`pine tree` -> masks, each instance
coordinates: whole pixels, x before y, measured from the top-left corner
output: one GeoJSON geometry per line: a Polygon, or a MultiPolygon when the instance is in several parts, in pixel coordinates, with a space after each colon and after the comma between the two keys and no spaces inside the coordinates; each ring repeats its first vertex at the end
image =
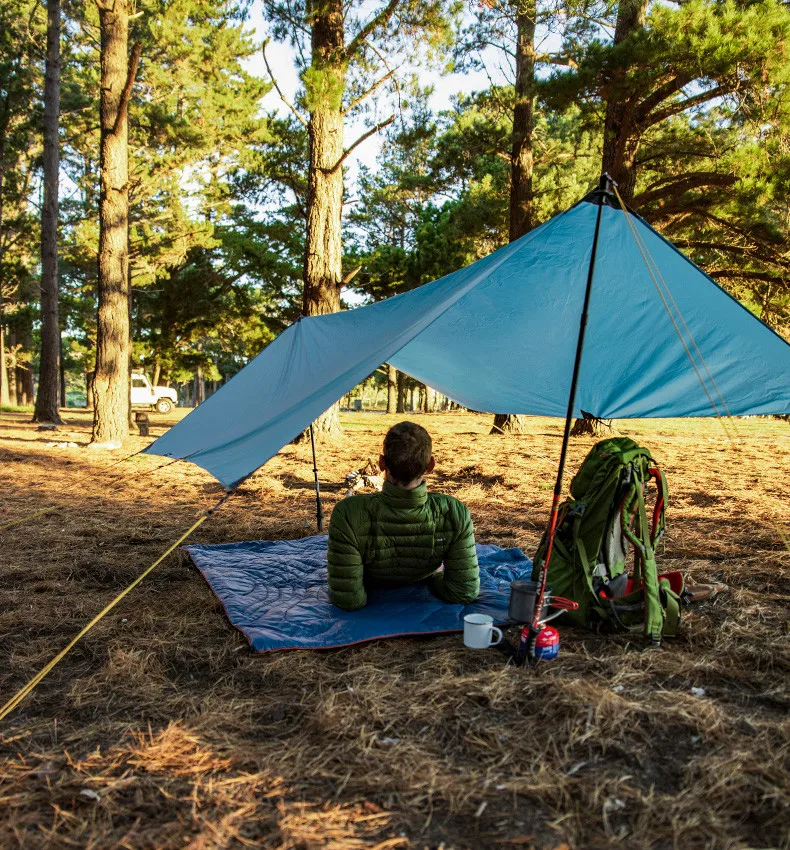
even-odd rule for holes
{"type": "MultiPolygon", "coordinates": [[[[747,100],[786,77],[790,12],[775,0],[763,0],[747,4],[690,0],[675,9],[658,4],[647,10],[646,0],[621,0],[612,44],[592,40],[580,56],[576,70],[554,76],[542,90],[548,107],[563,108],[570,103],[586,103],[590,108],[590,119],[597,121],[599,103],[606,102],[605,133],[601,163],[618,183],[620,193],[627,203],[635,198],[642,146],[648,138],[677,116],[701,114],[727,98],[747,100]]],[[[663,185],[663,198],[706,185],[718,191],[734,184],[732,178],[691,168],[683,175],[663,185]]]]}
{"type": "MultiPolygon", "coordinates": [[[[303,308],[305,315],[317,315],[339,311],[343,283],[341,222],[343,195],[343,164],[357,145],[392,122],[393,116],[375,123],[354,142],[344,148],[344,130],[347,116],[357,114],[366,107],[369,96],[380,89],[398,82],[386,57],[407,49],[415,50],[421,43],[434,49],[446,43],[449,35],[448,10],[442,0],[390,0],[371,9],[369,4],[339,0],[305,0],[295,3],[283,3],[267,0],[265,8],[276,34],[297,43],[301,54],[307,56],[301,69],[304,89],[302,103],[308,114],[307,118],[292,105],[294,113],[308,130],[310,147],[308,179],[303,308]],[[305,35],[309,31],[309,47],[305,35]]],[[[314,423],[319,432],[334,433],[340,431],[336,405],[314,423]]]]}
{"type": "Polygon", "coordinates": [[[128,45],[129,7],[127,0],[114,0],[107,6],[98,1],[101,33],[101,152],[100,161],[101,183],[99,217],[100,223],[96,367],[93,385],[94,407],[93,443],[111,446],[120,445],[128,435],[130,385],[129,278],[128,228],[128,119],[130,98],[141,50],[139,43],[135,44],[130,58],[128,45]]]}
{"type": "MultiPolygon", "coordinates": [[[[133,314],[145,312],[146,289],[184,263],[193,247],[215,247],[218,241],[214,232],[234,205],[233,195],[250,150],[266,146],[268,119],[260,114],[260,100],[270,86],[245,70],[242,62],[258,48],[244,28],[244,10],[224,0],[145,0],[130,24],[132,36],[140,42],[144,59],[130,97],[128,197],[129,223],[128,278],[133,314]]],[[[70,25],[75,38],[65,65],[65,169],[81,194],[78,202],[68,201],[65,210],[64,273],[71,303],[90,300],[99,235],[94,221],[99,201],[95,176],[99,141],[91,120],[91,106],[101,95],[93,50],[96,9],[85,8],[83,17],[70,25]]],[[[80,305],[80,321],[86,326],[85,343],[90,348],[98,343],[80,305]]]]}
{"type": "Polygon", "coordinates": [[[32,315],[26,303],[30,300],[37,257],[35,247],[38,223],[28,201],[36,182],[40,139],[37,126],[40,116],[38,89],[38,54],[43,31],[43,22],[37,2],[0,0],[0,404],[31,402],[30,394],[32,375],[29,367],[32,315]]]}
{"type": "Polygon", "coordinates": [[[38,390],[33,418],[33,422],[62,422],[59,415],[61,342],[58,309],[59,288],[58,281],[58,213],[60,81],[60,0],[47,0],[47,43],[44,97],[44,135],[43,168],[44,195],[41,230],[41,352],[38,390]]]}

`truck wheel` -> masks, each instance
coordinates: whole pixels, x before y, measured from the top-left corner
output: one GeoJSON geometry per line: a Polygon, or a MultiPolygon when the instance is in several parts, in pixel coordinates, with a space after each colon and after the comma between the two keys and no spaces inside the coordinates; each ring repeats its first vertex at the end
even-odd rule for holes
{"type": "Polygon", "coordinates": [[[173,408],[173,404],[170,399],[162,398],[157,401],[155,406],[157,411],[162,414],[166,414],[170,412],[173,408]]]}

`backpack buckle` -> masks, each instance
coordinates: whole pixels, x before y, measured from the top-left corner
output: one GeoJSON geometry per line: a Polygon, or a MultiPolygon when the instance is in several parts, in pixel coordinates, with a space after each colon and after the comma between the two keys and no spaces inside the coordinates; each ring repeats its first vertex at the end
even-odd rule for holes
{"type": "Polygon", "coordinates": [[[569,513],[571,516],[575,516],[582,517],[586,511],[587,505],[583,503],[579,502],[575,502],[569,513]]]}

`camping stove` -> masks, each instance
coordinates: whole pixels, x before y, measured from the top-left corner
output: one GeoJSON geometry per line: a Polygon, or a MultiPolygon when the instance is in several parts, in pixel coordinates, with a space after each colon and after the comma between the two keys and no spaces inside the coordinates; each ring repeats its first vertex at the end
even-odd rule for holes
{"type": "MultiPolygon", "coordinates": [[[[550,626],[542,626],[535,640],[534,660],[553,660],[559,655],[560,637],[557,629],[550,626]]],[[[529,654],[530,628],[528,624],[522,628],[518,657],[521,664],[525,663],[529,654]]]]}

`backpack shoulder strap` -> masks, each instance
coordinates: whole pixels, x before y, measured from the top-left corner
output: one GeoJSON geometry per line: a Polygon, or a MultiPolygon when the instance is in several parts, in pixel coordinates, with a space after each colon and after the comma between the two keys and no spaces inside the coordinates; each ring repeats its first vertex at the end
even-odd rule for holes
{"type": "Polygon", "coordinates": [[[638,503],[639,520],[642,539],[635,543],[638,547],[642,564],[642,581],[644,589],[645,617],[645,635],[656,645],[660,644],[664,620],[659,591],[658,575],[654,552],[649,532],[644,497],[643,487],[639,483],[636,488],[638,503]]]}

